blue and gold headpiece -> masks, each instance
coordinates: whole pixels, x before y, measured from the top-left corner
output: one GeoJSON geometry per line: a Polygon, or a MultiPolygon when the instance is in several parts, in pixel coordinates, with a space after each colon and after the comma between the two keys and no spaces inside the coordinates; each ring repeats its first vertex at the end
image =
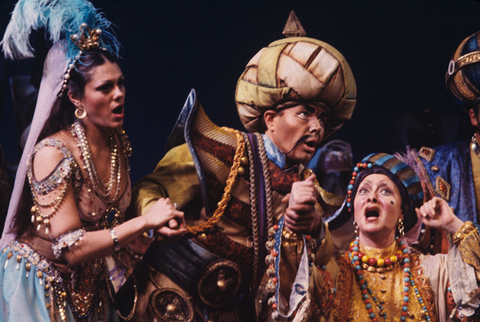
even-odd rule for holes
{"type": "Polygon", "coordinates": [[[359,183],[368,175],[374,173],[379,173],[387,175],[397,186],[402,197],[402,207],[404,204],[406,213],[404,213],[405,231],[409,230],[416,224],[417,220],[415,209],[421,206],[423,202],[423,189],[419,178],[414,170],[408,165],[392,155],[384,153],[374,153],[367,156],[359,163],[353,169],[351,181],[349,182],[347,196],[347,206],[352,213],[353,209],[353,202],[359,183]]]}

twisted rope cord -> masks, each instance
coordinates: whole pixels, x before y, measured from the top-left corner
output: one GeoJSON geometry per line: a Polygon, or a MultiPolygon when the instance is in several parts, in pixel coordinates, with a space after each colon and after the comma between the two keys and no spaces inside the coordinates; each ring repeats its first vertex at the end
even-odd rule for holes
{"type": "Polygon", "coordinates": [[[247,134],[244,134],[244,138],[245,142],[248,142],[246,146],[247,146],[248,158],[250,166],[250,178],[249,176],[250,184],[250,197],[251,209],[252,227],[252,231],[254,254],[254,261],[252,279],[252,284],[255,288],[258,284],[257,279],[257,275],[259,256],[259,247],[258,224],[258,218],[257,207],[258,203],[257,196],[257,189],[255,177],[255,164],[253,156],[252,147],[249,140],[247,134]]]}
{"type": "Polygon", "coordinates": [[[187,228],[188,232],[194,234],[198,234],[214,227],[215,225],[220,219],[224,212],[227,205],[230,200],[230,195],[233,184],[235,182],[241,162],[241,158],[245,151],[245,143],[241,132],[233,129],[225,128],[221,128],[233,133],[236,135],[237,142],[237,146],[233,162],[226,182],[226,186],[221,200],[218,204],[218,206],[211,218],[205,222],[199,225],[195,226],[188,226],[187,228]]]}
{"type": "MultiPolygon", "coordinates": [[[[269,161],[266,152],[263,137],[260,133],[255,133],[257,138],[259,155],[262,166],[263,173],[264,179],[264,184],[266,204],[267,222],[267,241],[265,246],[269,252],[273,247],[269,247],[273,245],[274,234],[273,225],[273,201],[271,183],[271,179],[269,161]]],[[[270,321],[274,310],[272,306],[268,305],[268,308],[266,312],[263,309],[260,313],[261,317],[266,320],[270,321]]]]}
{"type": "MultiPolygon", "coordinates": [[[[266,152],[262,135],[259,133],[254,133],[257,137],[259,148],[259,154],[263,169],[264,180],[265,184],[266,200],[267,222],[267,232],[273,227],[273,202],[271,184],[270,169],[266,152]]],[[[273,239],[273,234],[271,237],[269,233],[269,239],[273,239]]]]}

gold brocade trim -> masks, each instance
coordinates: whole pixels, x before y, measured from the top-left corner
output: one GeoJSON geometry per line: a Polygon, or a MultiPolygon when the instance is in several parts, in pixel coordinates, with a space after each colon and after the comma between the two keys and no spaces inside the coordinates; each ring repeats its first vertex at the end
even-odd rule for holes
{"type": "Polygon", "coordinates": [[[424,274],[424,270],[421,266],[422,262],[418,253],[411,253],[409,257],[410,257],[410,264],[411,276],[422,298],[429,315],[430,315],[431,321],[437,321],[437,313],[435,303],[435,299],[433,289],[429,283],[428,279],[424,274]]]}
{"type": "Polygon", "coordinates": [[[472,92],[473,85],[472,87],[471,83],[468,80],[468,78],[463,76],[463,71],[460,71],[454,75],[454,82],[456,86],[456,88],[460,94],[460,96],[464,96],[463,97],[470,102],[476,101],[475,100],[477,96],[472,92]]]}
{"type": "Polygon", "coordinates": [[[480,60],[480,53],[479,51],[475,51],[466,54],[458,58],[455,62],[455,71],[459,70],[465,66],[472,64],[478,63],[480,60]]]}
{"type": "Polygon", "coordinates": [[[337,291],[336,296],[334,300],[334,307],[333,309],[334,321],[339,322],[344,322],[349,320],[350,309],[345,309],[352,307],[353,291],[353,285],[352,280],[354,279],[353,272],[351,268],[351,260],[349,260],[348,252],[338,258],[338,264],[340,268],[338,275],[337,284],[337,291]]]}
{"type": "Polygon", "coordinates": [[[452,242],[456,245],[458,246],[461,241],[469,234],[476,229],[475,225],[472,222],[468,221],[462,225],[462,226],[452,237],[452,242]]]}
{"type": "Polygon", "coordinates": [[[244,155],[245,151],[245,142],[242,133],[239,131],[227,128],[223,128],[229,131],[235,133],[237,140],[237,146],[232,166],[226,182],[226,186],[221,200],[218,204],[218,206],[213,215],[205,222],[199,225],[195,226],[188,226],[187,228],[188,232],[194,234],[198,234],[207,230],[214,227],[216,223],[220,220],[230,199],[230,195],[233,184],[234,183],[239,172],[239,169],[241,164],[241,160],[244,155]]]}

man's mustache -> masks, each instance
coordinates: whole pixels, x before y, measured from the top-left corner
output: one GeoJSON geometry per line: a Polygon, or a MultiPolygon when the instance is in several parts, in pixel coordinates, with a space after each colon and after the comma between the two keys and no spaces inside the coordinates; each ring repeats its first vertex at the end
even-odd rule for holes
{"type": "MultiPolygon", "coordinates": [[[[308,134],[303,136],[295,143],[295,144],[291,150],[285,153],[285,155],[287,155],[293,152],[294,149],[301,143],[311,138],[314,138],[315,136],[316,135],[308,134]]],[[[318,146],[319,141],[317,144],[317,148],[318,146]]]]}

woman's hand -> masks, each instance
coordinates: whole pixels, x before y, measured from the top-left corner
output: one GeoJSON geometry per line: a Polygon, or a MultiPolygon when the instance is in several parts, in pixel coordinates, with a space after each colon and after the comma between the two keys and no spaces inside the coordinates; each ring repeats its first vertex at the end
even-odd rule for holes
{"type": "Polygon", "coordinates": [[[456,217],[453,211],[445,200],[437,197],[434,197],[419,208],[416,208],[417,215],[418,219],[422,221],[426,225],[430,227],[443,230],[453,235],[462,227],[463,223],[458,217],[456,217]]]}
{"type": "Polygon", "coordinates": [[[321,216],[315,208],[317,201],[317,194],[314,185],[315,175],[312,175],[303,181],[293,183],[291,193],[286,195],[282,200],[282,202],[288,202],[288,207],[285,213],[285,227],[295,233],[312,234],[312,232],[317,232],[321,222],[321,216]]]}
{"type": "Polygon", "coordinates": [[[184,217],[184,213],[176,209],[175,205],[171,202],[169,198],[160,198],[150,209],[144,216],[147,221],[147,227],[150,229],[154,229],[157,236],[157,240],[174,241],[179,239],[187,232],[184,217]]]}
{"type": "Polygon", "coordinates": [[[176,219],[171,219],[168,224],[160,228],[155,231],[156,240],[160,241],[169,242],[174,242],[180,239],[187,232],[186,227],[185,221],[183,220],[179,223],[176,219]]]}

